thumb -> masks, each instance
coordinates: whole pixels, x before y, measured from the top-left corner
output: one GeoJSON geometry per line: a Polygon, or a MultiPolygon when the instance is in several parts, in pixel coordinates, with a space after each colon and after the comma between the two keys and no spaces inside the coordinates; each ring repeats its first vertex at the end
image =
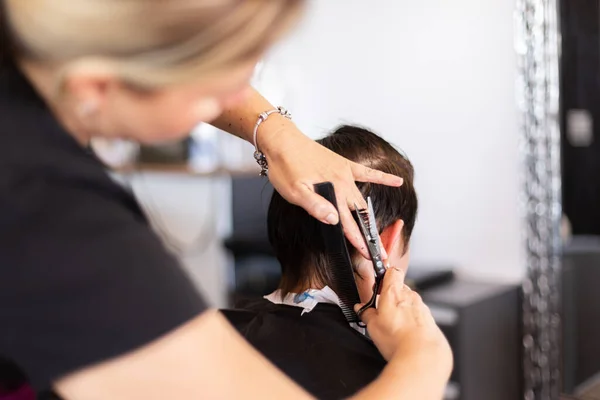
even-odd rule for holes
{"type": "Polygon", "coordinates": [[[324,198],[316,193],[312,189],[305,185],[302,185],[295,197],[293,203],[303,208],[312,216],[318,220],[326,224],[334,225],[339,222],[339,216],[334,206],[324,198]]]}
{"type": "MultiPolygon", "coordinates": [[[[375,316],[377,312],[375,308],[370,307],[362,312],[360,316],[360,318],[364,324],[368,325],[370,320],[375,316]]],[[[354,308],[355,312],[359,313],[357,312],[365,305],[363,304],[358,304],[354,306],[354,308]]]]}

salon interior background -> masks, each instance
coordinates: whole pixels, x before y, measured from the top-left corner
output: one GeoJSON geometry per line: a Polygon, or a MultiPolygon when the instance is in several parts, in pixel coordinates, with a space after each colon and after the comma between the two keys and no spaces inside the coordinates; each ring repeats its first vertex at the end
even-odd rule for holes
{"type": "MultiPolygon", "coordinates": [[[[300,27],[271,53],[266,62],[264,91],[273,103],[280,103],[290,109],[298,126],[307,134],[315,138],[342,122],[358,123],[371,128],[405,151],[415,166],[421,207],[412,245],[413,265],[452,265],[459,274],[493,280],[518,281],[524,273],[518,199],[520,187],[518,141],[518,115],[515,105],[516,60],[513,43],[513,20],[514,2],[465,0],[379,1],[339,0],[335,1],[311,1],[306,19],[300,27]]],[[[216,305],[225,305],[228,280],[228,259],[220,241],[230,230],[230,198],[227,179],[211,180],[179,174],[145,173],[131,178],[132,186],[157,223],[182,248],[186,266],[192,276],[202,277],[202,287],[216,305]],[[220,205],[216,215],[210,204],[220,205]]],[[[250,156],[253,148],[245,147],[250,156]]]]}

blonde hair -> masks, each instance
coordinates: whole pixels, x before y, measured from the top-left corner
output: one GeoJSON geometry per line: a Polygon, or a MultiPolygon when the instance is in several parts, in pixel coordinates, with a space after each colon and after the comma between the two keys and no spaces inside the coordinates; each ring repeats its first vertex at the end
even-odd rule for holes
{"type": "Polygon", "coordinates": [[[74,66],[88,70],[110,70],[125,82],[143,88],[149,89],[198,78],[259,55],[299,17],[304,0],[52,0],[4,0],[9,32],[18,56],[63,66],[65,71],[74,66]]]}

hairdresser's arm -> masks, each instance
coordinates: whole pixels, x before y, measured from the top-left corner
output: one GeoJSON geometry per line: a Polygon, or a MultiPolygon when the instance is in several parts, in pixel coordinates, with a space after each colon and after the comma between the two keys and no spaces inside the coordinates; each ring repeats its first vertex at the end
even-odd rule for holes
{"type": "MultiPolygon", "coordinates": [[[[334,184],[340,214],[346,237],[365,257],[369,258],[363,239],[350,211],[354,204],[365,207],[365,202],[354,181],[378,183],[398,187],[402,182],[401,178],[380,172],[350,161],[321,146],[300,132],[293,122],[277,114],[273,114],[259,127],[258,142],[260,150],[264,152],[269,163],[269,179],[278,192],[287,200],[306,209],[311,215],[323,222],[337,223],[338,217],[336,210],[331,204],[314,192],[313,184],[329,181],[334,184]]],[[[213,124],[219,128],[253,143],[253,130],[259,113],[275,108],[269,102],[253,89],[249,97],[242,103],[224,112],[213,124]]]]}

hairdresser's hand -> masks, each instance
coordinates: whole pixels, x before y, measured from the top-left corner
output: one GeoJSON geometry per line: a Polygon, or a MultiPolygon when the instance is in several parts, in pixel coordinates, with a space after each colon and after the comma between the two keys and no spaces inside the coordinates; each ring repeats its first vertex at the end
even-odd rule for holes
{"type": "Polygon", "coordinates": [[[263,132],[260,144],[269,162],[269,178],[274,187],[286,200],[303,208],[316,219],[329,224],[335,224],[341,219],[345,235],[364,257],[370,258],[360,231],[351,214],[355,204],[362,208],[366,207],[366,203],[354,181],[367,182],[399,187],[402,183],[402,178],[371,169],[348,160],[325,148],[304,135],[296,128],[290,124],[286,131],[271,135],[263,132]],[[334,184],[340,216],[334,206],[314,192],[314,184],[328,181],[334,184]]]}
{"type": "Polygon", "coordinates": [[[448,342],[436,324],[429,309],[422,301],[420,296],[404,284],[404,272],[394,268],[389,268],[384,277],[381,293],[378,302],[377,309],[368,309],[361,315],[363,322],[367,324],[369,334],[385,359],[389,361],[393,359],[405,359],[411,362],[431,363],[431,368],[441,368],[443,374],[450,374],[452,365],[452,354],[448,342]]]}

